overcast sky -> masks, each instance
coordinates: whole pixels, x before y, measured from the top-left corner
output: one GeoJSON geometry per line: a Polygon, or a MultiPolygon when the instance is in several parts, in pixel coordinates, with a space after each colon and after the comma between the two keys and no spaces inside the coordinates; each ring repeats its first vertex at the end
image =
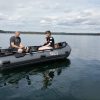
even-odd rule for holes
{"type": "Polygon", "coordinates": [[[42,31],[49,30],[59,32],[100,32],[100,0],[0,0],[0,29],[7,30],[26,31],[42,31]]]}

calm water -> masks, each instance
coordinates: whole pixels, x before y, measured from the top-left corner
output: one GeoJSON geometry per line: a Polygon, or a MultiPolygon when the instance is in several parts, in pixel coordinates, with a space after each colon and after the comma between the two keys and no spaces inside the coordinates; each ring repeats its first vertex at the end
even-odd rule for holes
{"type": "MultiPolygon", "coordinates": [[[[36,65],[31,68],[29,68],[18,70],[2,72],[0,74],[0,100],[100,100],[100,36],[78,36],[58,35],[54,35],[55,41],[57,42],[61,41],[65,41],[68,42],[72,49],[71,55],[70,55],[68,59],[61,61],[49,63],[44,63],[46,64],[36,66],[36,65]]],[[[22,39],[22,42],[26,45],[39,45],[43,44],[44,40],[44,36],[42,35],[21,35],[22,39]]],[[[0,46],[6,49],[9,45],[9,39],[11,35],[0,34],[0,46]]]]}

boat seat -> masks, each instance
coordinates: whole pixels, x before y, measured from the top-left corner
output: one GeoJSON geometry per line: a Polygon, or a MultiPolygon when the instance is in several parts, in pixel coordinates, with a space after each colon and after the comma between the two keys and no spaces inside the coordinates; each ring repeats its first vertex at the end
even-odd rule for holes
{"type": "Polygon", "coordinates": [[[54,46],[54,48],[59,48],[59,44],[57,42],[54,46]]]}
{"type": "Polygon", "coordinates": [[[62,44],[60,43],[56,43],[54,47],[55,49],[63,47],[62,46],[62,44]]]}
{"type": "Polygon", "coordinates": [[[65,47],[67,43],[66,42],[62,42],[60,43],[56,43],[54,46],[55,49],[61,48],[65,47]]]}

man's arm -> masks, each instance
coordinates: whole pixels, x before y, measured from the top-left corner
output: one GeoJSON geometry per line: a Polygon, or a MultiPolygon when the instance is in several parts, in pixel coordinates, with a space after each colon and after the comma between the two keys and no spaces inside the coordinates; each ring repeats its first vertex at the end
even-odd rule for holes
{"type": "Polygon", "coordinates": [[[44,45],[48,47],[49,46],[50,46],[51,43],[49,43],[46,45],[44,45]]]}
{"type": "Polygon", "coordinates": [[[48,43],[46,43],[48,44],[44,46],[50,46],[53,41],[53,38],[51,36],[50,39],[48,43]]]}
{"type": "Polygon", "coordinates": [[[21,42],[20,44],[20,49],[26,48],[25,47],[21,42]]]}
{"type": "Polygon", "coordinates": [[[11,46],[14,48],[19,48],[17,49],[21,48],[19,47],[15,45],[14,46],[14,42],[11,42],[11,46]]]}

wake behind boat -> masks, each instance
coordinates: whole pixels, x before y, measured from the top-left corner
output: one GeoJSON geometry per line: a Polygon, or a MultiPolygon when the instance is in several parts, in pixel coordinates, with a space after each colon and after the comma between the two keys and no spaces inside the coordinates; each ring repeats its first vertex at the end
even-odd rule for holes
{"type": "Polygon", "coordinates": [[[29,46],[30,50],[30,52],[26,53],[17,53],[15,52],[10,49],[1,49],[0,54],[0,70],[10,69],[24,66],[32,64],[35,64],[45,62],[54,60],[63,59],[67,58],[70,54],[71,50],[70,46],[65,42],[59,42],[61,43],[56,43],[54,48],[52,49],[44,50],[40,50],[36,49],[40,46],[29,46]]]}

